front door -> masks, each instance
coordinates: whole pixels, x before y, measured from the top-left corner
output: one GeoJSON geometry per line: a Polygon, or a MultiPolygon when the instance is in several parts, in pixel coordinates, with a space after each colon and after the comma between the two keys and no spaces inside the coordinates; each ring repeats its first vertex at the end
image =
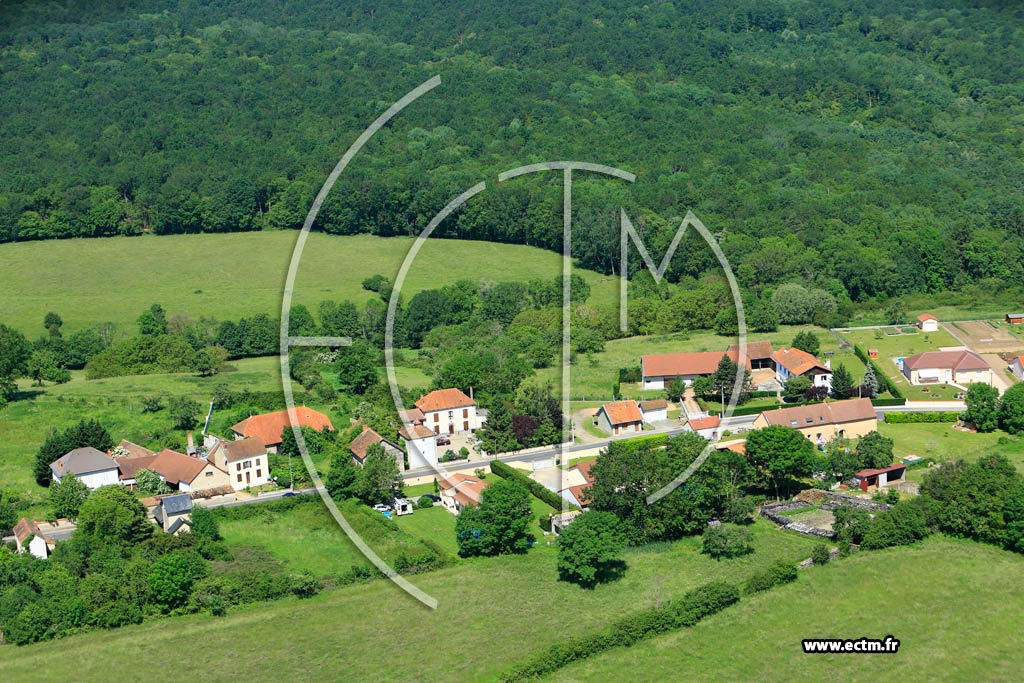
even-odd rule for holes
{"type": "Polygon", "coordinates": [[[454,434],[454,424],[451,423],[450,422],[448,427],[449,429],[449,434],[454,434]]]}
{"type": "Polygon", "coordinates": [[[246,485],[248,486],[250,483],[250,472],[246,470],[245,475],[246,485]]]}

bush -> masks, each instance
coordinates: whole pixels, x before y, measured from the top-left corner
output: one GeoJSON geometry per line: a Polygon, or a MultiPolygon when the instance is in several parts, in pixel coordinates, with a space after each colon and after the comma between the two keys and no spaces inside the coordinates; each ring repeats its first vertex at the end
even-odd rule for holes
{"type": "Polygon", "coordinates": [[[956,423],[961,413],[953,411],[929,411],[927,412],[913,412],[907,413],[897,412],[885,414],[885,422],[890,424],[913,423],[956,423]]]}
{"type": "Polygon", "coordinates": [[[428,496],[425,495],[420,497],[417,501],[416,507],[419,509],[425,509],[432,508],[434,504],[434,500],[428,496]]]}
{"type": "Polygon", "coordinates": [[[715,613],[739,601],[740,593],[736,586],[723,582],[711,582],[687,593],[666,607],[649,609],[620,619],[601,631],[556,642],[545,652],[535,656],[528,661],[511,669],[500,676],[499,680],[505,683],[533,680],[556,671],[572,663],[595,655],[614,647],[628,647],[642,640],[686,626],[692,626],[705,617],[715,613]]]}
{"type": "MultiPolygon", "coordinates": [[[[559,494],[554,492],[515,469],[500,461],[495,460],[490,463],[491,472],[508,480],[516,481],[527,488],[532,495],[557,510],[561,510],[565,500],[559,494]]],[[[570,506],[575,510],[575,506],[570,506]]]]}
{"type": "Polygon", "coordinates": [[[797,577],[797,569],[795,565],[782,561],[777,561],[766,569],[756,573],[749,578],[745,585],[745,593],[752,594],[770,589],[776,586],[795,581],[797,577]]]}
{"type": "Polygon", "coordinates": [[[722,514],[722,520],[734,524],[742,524],[751,522],[758,504],[758,499],[753,496],[741,496],[728,501],[722,514]]]}
{"type": "Polygon", "coordinates": [[[710,526],[705,528],[702,540],[703,552],[716,559],[737,557],[753,552],[752,539],[752,533],[749,529],[729,524],[724,524],[717,526],[710,526]]]}
{"type": "Polygon", "coordinates": [[[811,557],[812,560],[815,565],[822,565],[828,563],[830,559],[830,555],[828,547],[822,543],[816,545],[812,548],[811,557]]]}

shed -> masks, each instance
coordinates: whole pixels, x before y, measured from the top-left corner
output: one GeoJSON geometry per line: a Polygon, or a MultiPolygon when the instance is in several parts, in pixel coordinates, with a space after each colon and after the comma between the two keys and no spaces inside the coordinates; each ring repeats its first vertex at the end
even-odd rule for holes
{"type": "Polygon", "coordinates": [[[1024,324],[1024,313],[1007,313],[1005,317],[1005,322],[1009,324],[1024,324]]]}
{"type": "Polygon", "coordinates": [[[859,481],[859,488],[863,491],[868,491],[871,486],[880,488],[905,480],[906,465],[901,463],[891,465],[885,468],[877,469],[865,469],[855,473],[854,477],[859,481]]]}

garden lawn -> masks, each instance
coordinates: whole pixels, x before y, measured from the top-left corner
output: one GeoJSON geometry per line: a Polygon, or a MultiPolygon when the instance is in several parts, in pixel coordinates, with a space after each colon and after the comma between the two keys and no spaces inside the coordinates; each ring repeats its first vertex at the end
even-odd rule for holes
{"type": "MultiPolygon", "coordinates": [[[[221,533],[229,546],[257,546],[264,548],[294,571],[309,571],[318,576],[341,574],[354,565],[369,567],[370,563],[351,542],[318,497],[312,497],[284,511],[263,505],[247,506],[244,519],[234,518],[237,509],[222,509],[217,512],[221,533]]],[[[435,538],[428,535],[407,533],[403,525],[393,526],[380,513],[351,501],[339,501],[339,508],[353,527],[382,558],[391,563],[402,553],[412,556],[427,551],[418,539],[428,538],[449,550],[444,538],[435,538]]]]}
{"type": "MultiPolygon", "coordinates": [[[[890,424],[879,422],[878,431],[894,441],[894,455],[897,460],[910,454],[933,458],[939,462],[958,459],[972,461],[985,454],[996,453],[1004,455],[1024,474],[1024,440],[1018,436],[1013,436],[1001,431],[974,434],[955,430],[951,423],[890,424]]],[[[908,470],[908,478],[919,480],[927,469],[908,470]]]]}
{"type": "Polygon", "coordinates": [[[972,542],[933,537],[915,546],[859,554],[825,566],[801,571],[798,581],[749,598],[686,629],[667,634],[627,649],[619,648],[575,664],[542,680],[577,683],[616,680],[663,681],[846,681],[873,683],[884,680],[1019,681],[1024,655],[1017,639],[1020,621],[1024,618],[1024,557],[972,542]],[[801,640],[807,638],[884,638],[889,634],[901,641],[898,654],[839,655],[803,654],[801,640]]]}
{"type": "Polygon", "coordinates": [[[134,683],[190,682],[200,670],[204,683],[276,682],[299,675],[308,680],[345,680],[354,683],[388,680],[427,680],[442,672],[453,682],[492,680],[509,664],[544,651],[550,643],[576,631],[586,632],[639,609],[645,609],[718,577],[735,582],[776,559],[796,561],[808,556],[813,542],[799,535],[779,531],[768,522],[754,524],[754,554],[733,560],[715,561],[701,554],[699,538],[626,553],[627,570],[619,581],[587,590],[557,580],[555,550],[541,547],[524,555],[462,561],[454,567],[410,578],[440,603],[432,612],[384,580],[337,589],[305,601],[291,599],[229,611],[226,617],[193,615],[164,619],[113,631],[101,631],[22,648],[6,648],[0,660],[0,679],[8,683],[106,682],[114,671],[131,671],[134,683]],[[138,666],[140,656],[155,662],[177,661],[187,651],[188,667],[138,666]]]}
{"type": "Polygon", "coordinates": [[[458,553],[458,545],[456,540],[455,529],[456,517],[440,504],[436,504],[433,508],[425,509],[416,508],[413,514],[396,517],[395,521],[399,529],[416,538],[425,539],[432,541],[455,557],[458,553]]]}

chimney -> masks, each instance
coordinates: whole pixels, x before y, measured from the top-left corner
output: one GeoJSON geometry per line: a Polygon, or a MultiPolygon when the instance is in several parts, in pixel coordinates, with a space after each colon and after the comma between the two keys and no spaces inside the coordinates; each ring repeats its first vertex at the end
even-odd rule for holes
{"type": "Polygon", "coordinates": [[[831,359],[826,359],[825,362],[825,366],[827,369],[831,369],[831,359]]]}
{"type": "Polygon", "coordinates": [[[470,386],[469,389],[469,395],[472,401],[474,398],[474,391],[473,386],[470,386]]]}
{"type": "Polygon", "coordinates": [[[191,456],[196,454],[196,449],[193,434],[192,432],[187,432],[187,454],[191,456]]]}

